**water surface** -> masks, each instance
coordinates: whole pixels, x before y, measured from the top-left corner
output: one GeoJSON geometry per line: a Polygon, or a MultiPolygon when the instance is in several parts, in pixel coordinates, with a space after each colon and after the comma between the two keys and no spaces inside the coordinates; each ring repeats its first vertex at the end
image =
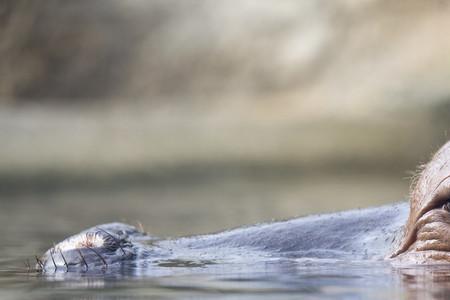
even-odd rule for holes
{"type": "Polygon", "coordinates": [[[133,265],[97,272],[78,273],[50,272],[43,274],[28,271],[25,265],[28,259],[33,265],[33,255],[41,254],[55,242],[96,224],[113,221],[125,221],[136,225],[140,222],[147,231],[160,236],[177,236],[211,232],[246,224],[313,213],[380,204],[399,199],[407,189],[407,182],[391,180],[390,178],[357,176],[353,178],[324,178],[320,180],[304,178],[256,180],[234,179],[184,184],[172,184],[80,190],[70,189],[47,191],[24,191],[1,196],[0,223],[0,299],[55,299],[59,298],[78,299],[139,299],[144,298],[167,299],[341,299],[444,298],[450,291],[450,268],[444,266],[395,268],[383,261],[365,261],[293,258],[240,256],[231,261],[217,260],[182,260],[160,261],[141,269],[133,265]],[[379,191],[381,201],[362,197],[375,191],[379,191]]]}

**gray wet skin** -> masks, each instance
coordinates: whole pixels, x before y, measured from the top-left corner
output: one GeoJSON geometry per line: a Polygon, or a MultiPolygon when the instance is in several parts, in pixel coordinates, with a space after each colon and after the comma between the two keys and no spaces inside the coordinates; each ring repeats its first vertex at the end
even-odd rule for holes
{"type": "Polygon", "coordinates": [[[364,260],[379,260],[388,259],[399,264],[429,264],[450,262],[450,205],[446,205],[450,197],[450,141],[440,149],[426,166],[412,189],[410,203],[401,203],[374,208],[362,209],[330,214],[311,216],[280,222],[257,225],[214,234],[182,238],[173,240],[156,238],[139,232],[135,227],[120,223],[104,224],[90,228],[59,243],[47,251],[42,257],[37,259],[37,269],[45,272],[52,271],[78,271],[114,269],[119,266],[129,265],[146,268],[156,262],[181,260],[206,261],[221,261],[245,259],[287,257],[301,257],[364,260]]]}

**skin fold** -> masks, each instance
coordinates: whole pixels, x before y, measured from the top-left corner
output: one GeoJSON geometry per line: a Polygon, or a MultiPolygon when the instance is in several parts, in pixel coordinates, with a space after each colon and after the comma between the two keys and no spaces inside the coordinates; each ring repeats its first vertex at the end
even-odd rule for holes
{"type": "Polygon", "coordinates": [[[214,234],[174,239],[162,239],[141,232],[132,226],[120,223],[98,225],[66,239],[48,250],[42,257],[37,258],[36,269],[43,272],[54,271],[87,271],[109,269],[112,273],[116,268],[130,265],[137,269],[147,269],[159,266],[171,266],[188,262],[198,264],[216,262],[237,262],[253,260],[264,260],[276,258],[324,258],[358,260],[390,260],[394,265],[435,264],[450,263],[450,142],[447,142],[424,167],[412,184],[410,202],[372,208],[329,214],[305,217],[286,221],[255,225],[214,234]]]}
{"type": "Polygon", "coordinates": [[[449,211],[450,205],[447,205],[450,200],[450,142],[447,142],[432,158],[430,162],[426,165],[414,185],[413,183],[410,200],[410,212],[405,228],[405,232],[402,244],[391,256],[401,262],[423,264],[442,263],[446,263],[450,262],[450,215],[449,211]]]}

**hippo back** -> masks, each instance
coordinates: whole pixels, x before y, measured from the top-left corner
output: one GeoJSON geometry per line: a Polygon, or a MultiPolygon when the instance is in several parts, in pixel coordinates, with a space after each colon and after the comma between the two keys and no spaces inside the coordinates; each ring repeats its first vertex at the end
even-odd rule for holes
{"type": "Polygon", "coordinates": [[[407,203],[400,203],[375,208],[359,209],[335,213],[310,216],[286,221],[256,225],[215,234],[185,238],[174,241],[177,247],[183,246],[192,249],[202,249],[215,247],[238,248],[244,247],[253,249],[266,251],[280,255],[301,257],[336,258],[349,257],[355,259],[381,259],[388,255],[394,249],[402,235],[404,225],[408,215],[409,207],[407,203]]]}

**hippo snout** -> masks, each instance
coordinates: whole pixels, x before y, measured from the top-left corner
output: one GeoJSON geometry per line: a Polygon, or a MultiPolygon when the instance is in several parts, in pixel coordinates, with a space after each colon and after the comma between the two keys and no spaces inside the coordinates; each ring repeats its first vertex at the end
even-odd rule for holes
{"type": "Polygon", "coordinates": [[[133,237],[143,235],[134,227],[129,225],[118,223],[110,223],[90,228],[80,233],[70,237],[57,244],[53,247],[46,251],[42,257],[37,259],[36,269],[42,272],[55,271],[82,270],[86,271],[91,270],[105,269],[115,264],[133,260],[137,254],[137,249],[132,240],[133,237]]]}

